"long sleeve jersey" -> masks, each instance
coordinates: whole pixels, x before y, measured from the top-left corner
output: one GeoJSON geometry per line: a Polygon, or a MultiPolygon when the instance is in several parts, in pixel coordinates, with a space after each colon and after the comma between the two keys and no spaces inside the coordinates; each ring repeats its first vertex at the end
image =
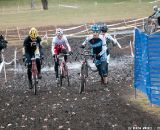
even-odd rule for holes
{"type": "Polygon", "coordinates": [[[54,47],[57,45],[64,45],[62,46],[67,47],[68,51],[71,51],[71,48],[68,41],[66,36],[64,34],[60,40],[57,36],[53,37],[52,42],[51,51],[53,56],[54,54],[54,47]]]}

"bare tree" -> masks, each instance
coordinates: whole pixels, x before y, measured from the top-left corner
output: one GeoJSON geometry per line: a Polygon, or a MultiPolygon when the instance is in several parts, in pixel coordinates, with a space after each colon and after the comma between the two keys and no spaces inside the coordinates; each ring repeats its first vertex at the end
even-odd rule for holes
{"type": "Polygon", "coordinates": [[[44,10],[48,10],[48,0],[41,0],[42,4],[44,10]]]}

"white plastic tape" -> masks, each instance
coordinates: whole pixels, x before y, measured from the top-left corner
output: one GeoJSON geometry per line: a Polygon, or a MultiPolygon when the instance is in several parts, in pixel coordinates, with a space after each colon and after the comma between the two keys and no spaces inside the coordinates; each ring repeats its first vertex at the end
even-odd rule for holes
{"type": "Polygon", "coordinates": [[[85,23],[84,25],[80,25],[75,27],[72,27],[67,29],[63,29],[63,31],[68,31],[72,30],[85,26],[85,23]]]}
{"type": "Polygon", "coordinates": [[[134,57],[133,51],[132,42],[130,41],[131,54],[132,57],[134,57]]]}
{"type": "Polygon", "coordinates": [[[0,64],[0,74],[3,67],[4,63],[5,62],[3,62],[1,63],[0,64]]]}
{"type": "Polygon", "coordinates": [[[120,49],[122,48],[119,42],[117,41],[116,36],[115,34],[114,37],[114,38],[117,44],[120,49]]]}

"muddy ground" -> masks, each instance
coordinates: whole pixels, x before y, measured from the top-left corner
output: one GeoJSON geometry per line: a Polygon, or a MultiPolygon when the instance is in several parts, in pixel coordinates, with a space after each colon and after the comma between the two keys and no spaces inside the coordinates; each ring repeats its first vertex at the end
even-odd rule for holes
{"type": "MultiPolygon", "coordinates": [[[[14,65],[7,66],[7,78],[8,82],[4,84],[4,74],[0,72],[0,129],[11,130],[84,130],[119,130],[142,129],[146,127],[149,130],[155,129],[159,126],[160,128],[160,118],[147,112],[142,110],[142,108],[137,105],[132,103],[129,98],[134,95],[133,80],[133,58],[130,54],[130,49],[129,45],[130,37],[126,37],[119,40],[123,48],[120,50],[117,46],[111,50],[111,58],[109,68],[109,83],[107,86],[101,85],[99,77],[96,72],[90,72],[85,93],[81,94],[78,93],[79,89],[79,67],[80,63],[78,61],[74,62],[75,55],[70,58],[68,63],[70,67],[69,72],[71,85],[68,87],[65,82],[62,87],[56,87],[55,79],[50,51],[50,45],[45,46],[45,59],[42,70],[42,74],[43,78],[39,81],[38,94],[34,95],[33,91],[28,89],[28,84],[26,70],[22,65],[21,57],[21,53],[18,53],[18,63],[19,69],[17,69],[16,73],[13,71],[14,65]]],[[[79,44],[85,39],[82,38],[78,39],[69,39],[74,54],[80,51],[79,44]]],[[[6,61],[10,61],[13,57],[15,46],[10,46],[4,53],[6,61]]],[[[18,50],[22,46],[17,46],[18,50]]]]}

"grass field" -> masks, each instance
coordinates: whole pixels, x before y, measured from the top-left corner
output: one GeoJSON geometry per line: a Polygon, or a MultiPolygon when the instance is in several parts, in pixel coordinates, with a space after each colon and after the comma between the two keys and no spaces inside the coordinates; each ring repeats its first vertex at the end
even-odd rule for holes
{"type": "Polygon", "coordinates": [[[60,0],[49,0],[49,10],[44,11],[41,9],[41,5],[40,1],[36,0],[35,1],[36,5],[36,9],[31,11],[30,6],[30,1],[24,0],[0,0],[0,18],[1,16],[0,25],[0,29],[3,29],[12,27],[16,27],[41,26],[56,25],[54,26],[63,25],[80,24],[84,23],[88,23],[99,22],[99,21],[104,22],[116,20],[121,20],[130,18],[132,19],[141,17],[145,17],[151,14],[152,12],[152,6],[158,4],[159,6],[159,2],[149,3],[153,1],[149,0],[95,0],[60,0]]]}

